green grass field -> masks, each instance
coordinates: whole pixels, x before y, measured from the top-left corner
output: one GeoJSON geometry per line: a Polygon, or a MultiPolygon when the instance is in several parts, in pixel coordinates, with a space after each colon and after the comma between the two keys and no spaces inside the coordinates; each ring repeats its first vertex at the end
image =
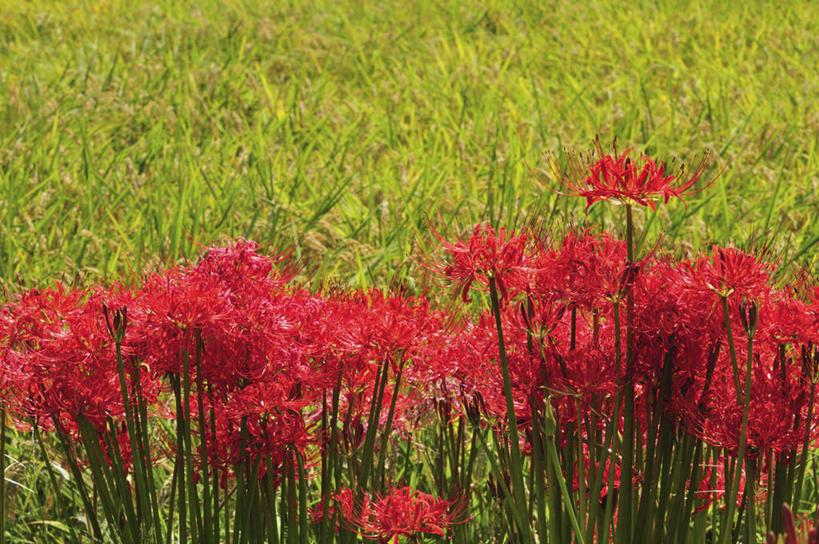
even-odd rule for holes
{"type": "MultiPolygon", "coordinates": [[[[669,160],[697,161],[705,150],[712,155],[709,177],[720,176],[711,187],[690,199],[637,216],[649,239],[665,238],[667,246],[693,253],[713,242],[754,248],[769,247],[785,262],[815,270],[819,233],[819,11],[812,2],[643,2],[364,1],[264,2],[93,1],[5,0],[0,8],[0,281],[7,292],[57,281],[113,281],[241,235],[296,253],[312,283],[332,281],[355,287],[417,281],[417,254],[430,221],[457,230],[482,221],[515,226],[539,213],[548,229],[563,230],[569,225],[615,224],[604,205],[584,215],[584,201],[557,196],[546,187],[553,181],[542,154],[590,147],[595,136],[669,160]]],[[[11,525],[21,542],[51,542],[60,522],[41,521],[53,507],[53,498],[11,486],[11,525]]],[[[47,480],[30,444],[11,450],[24,464],[12,464],[8,478],[47,490],[47,480]]]]}
{"type": "Polygon", "coordinates": [[[697,247],[712,241],[750,246],[773,245],[789,260],[811,261],[819,234],[817,154],[819,67],[819,13],[810,3],[753,3],[734,10],[723,3],[687,2],[684,8],[661,7],[654,2],[527,3],[431,2],[195,2],[40,2],[8,2],[0,13],[0,276],[9,289],[83,275],[91,280],[120,278],[157,260],[197,254],[200,246],[241,235],[295,250],[315,274],[358,286],[412,276],[415,245],[429,215],[434,222],[466,226],[485,220],[505,225],[537,208],[550,225],[597,223],[605,206],[584,217],[582,203],[557,197],[536,179],[551,180],[541,154],[589,147],[595,135],[663,157],[695,161],[705,149],[712,153],[712,175],[722,172],[716,183],[684,207],[677,202],[649,220],[651,236],[663,232],[672,242],[697,247]]]}

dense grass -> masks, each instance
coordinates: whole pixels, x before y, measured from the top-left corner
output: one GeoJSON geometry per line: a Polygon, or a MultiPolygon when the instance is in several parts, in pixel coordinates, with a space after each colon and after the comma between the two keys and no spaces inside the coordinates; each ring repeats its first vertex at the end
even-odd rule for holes
{"type": "MultiPolygon", "coordinates": [[[[315,283],[327,279],[357,286],[416,280],[414,255],[427,227],[426,217],[456,229],[484,220],[511,225],[539,212],[550,228],[608,222],[604,205],[585,215],[582,202],[559,198],[538,180],[551,180],[541,154],[589,146],[595,135],[669,159],[697,160],[704,149],[712,153],[711,177],[722,172],[714,185],[684,205],[677,203],[638,218],[653,240],[663,233],[670,245],[690,250],[717,243],[773,247],[782,260],[815,268],[819,226],[819,109],[819,14],[810,1],[741,3],[707,2],[546,2],[400,1],[228,2],[7,0],[0,9],[0,280],[7,290],[64,279],[115,280],[161,261],[197,254],[201,246],[242,235],[297,252],[315,283]]],[[[41,491],[39,497],[12,484],[10,505],[20,538],[48,541],[60,532],[59,522],[25,524],[25,513],[53,507],[42,466],[14,464],[7,475],[41,491]]],[[[37,455],[28,441],[10,452],[24,461],[37,455]]]]}
{"type": "Polygon", "coordinates": [[[12,2],[0,12],[0,276],[9,289],[82,274],[94,279],[115,279],[154,260],[197,253],[197,245],[242,235],[284,247],[292,245],[319,277],[360,285],[412,276],[412,254],[427,213],[437,221],[464,226],[482,220],[508,224],[539,205],[550,224],[598,222],[603,207],[586,220],[581,203],[558,199],[535,178],[550,179],[541,153],[589,146],[595,134],[667,158],[696,159],[703,150],[711,151],[718,181],[687,207],[675,203],[650,223],[652,237],[662,231],[677,243],[698,246],[713,242],[774,246],[790,258],[811,261],[819,231],[817,177],[819,14],[809,3],[750,3],[734,9],[723,3],[690,2],[682,9],[659,6],[654,2],[531,3],[435,2],[195,2],[39,2],[12,2]]]}

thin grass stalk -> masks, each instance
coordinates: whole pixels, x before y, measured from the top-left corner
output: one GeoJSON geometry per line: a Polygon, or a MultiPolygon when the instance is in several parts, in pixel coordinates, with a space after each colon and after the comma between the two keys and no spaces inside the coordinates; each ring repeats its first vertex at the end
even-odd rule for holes
{"type": "MultiPolygon", "coordinates": [[[[49,478],[60,513],[63,519],[68,520],[70,519],[65,501],[59,488],[53,466],[47,452],[39,430],[39,426],[35,425],[33,429],[36,441],[40,449],[43,461],[46,465],[49,478]]],[[[75,544],[79,543],[75,530],[71,524],[67,523],[71,540],[75,544]]]]}
{"type": "MultiPolygon", "coordinates": [[[[490,297],[498,335],[499,349],[499,355],[503,379],[510,439],[510,460],[512,480],[512,489],[516,511],[526,507],[525,492],[522,474],[522,464],[519,446],[519,440],[510,374],[508,365],[502,328],[496,280],[493,275],[489,277],[490,297]]],[[[532,541],[531,528],[528,523],[519,527],[522,539],[526,542],[532,541]]]]}

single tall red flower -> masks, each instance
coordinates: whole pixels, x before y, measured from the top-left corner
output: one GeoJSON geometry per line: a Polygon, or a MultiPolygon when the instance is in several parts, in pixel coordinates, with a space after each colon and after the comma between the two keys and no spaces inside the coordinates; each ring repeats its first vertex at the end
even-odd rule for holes
{"type": "Polygon", "coordinates": [[[397,544],[400,537],[420,537],[426,535],[446,536],[447,529],[453,525],[464,521],[462,511],[464,506],[457,501],[449,501],[406,487],[390,488],[388,492],[375,501],[365,494],[362,505],[357,509],[353,491],[347,489],[341,490],[335,497],[343,518],[364,538],[376,540],[381,544],[397,544]]]}
{"type": "Polygon", "coordinates": [[[705,187],[695,188],[704,173],[706,155],[691,175],[686,175],[683,165],[676,171],[670,171],[665,163],[656,161],[644,155],[635,159],[629,158],[630,148],[618,155],[615,148],[613,155],[600,153],[601,157],[589,165],[581,158],[570,161],[568,170],[554,169],[557,179],[568,195],[585,197],[587,201],[587,209],[597,201],[604,200],[627,204],[638,204],[656,209],[653,199],[661,196],[666,204],[672,196],[681,200],[701,190],[705,187]]]}

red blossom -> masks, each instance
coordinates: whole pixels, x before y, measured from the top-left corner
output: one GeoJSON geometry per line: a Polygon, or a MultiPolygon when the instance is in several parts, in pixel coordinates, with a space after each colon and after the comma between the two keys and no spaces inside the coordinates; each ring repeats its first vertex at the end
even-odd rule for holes
{"type": "Polygon", "coordinates": [[[418,537],[426,535],[446,536],[447,531],[451,526],[466,521],[463,513],[464,503],[460,501],[449,501],[406,487],[398,488],[390,487],[388,492],[375,499],[365,494],[361,502],[357,504],[352,489],[343,489],[334,496],[340,512],[347,524],[365,538],[377,541],[382,544],[397,544],[400,537],[418,537]]]}
{"type": "Polygon", "coordinates": [[[555,175],[567,195],[584,197],[587,202],[586,210],[597,201],[606,200],[622,204],[636,204],[656,209],[654,198],[661,197],[666,204],[672,196],[684,201],[684,197],[697,193],[705,187],[695,188],[703,174],[706,161],[704,157],[692,174],[687,175],[682,166],[677,172],[670,172],[664,162],[657,162],[644,155],[636,159],[629,158],[630,148],[618,155],[615,148],[613,155],[603,155],[602,150],[598,149],[600,158],[590,164],[584,164],[583,157],[572,160],[568,172],[555,168],[555,175]]]}
{"type": "Polygon", "coordinates": [[[434,268],[441,271],[445,277],[454,283],[464,302],[469,302],[469,290],[474,281],[487,286],[490,277],[496,281],[501,298],[506,298],[509,289],[522,289],[530,258],[527,252],[528,237],[524,234],[515,235],[514,231],[508,232],[503,226],[496,232],[489,224],[477,224],[469,241],[460,240],[455,242],[449,242],[435,232],[438,243],[448,255],[448,261],[434,268]]]}

